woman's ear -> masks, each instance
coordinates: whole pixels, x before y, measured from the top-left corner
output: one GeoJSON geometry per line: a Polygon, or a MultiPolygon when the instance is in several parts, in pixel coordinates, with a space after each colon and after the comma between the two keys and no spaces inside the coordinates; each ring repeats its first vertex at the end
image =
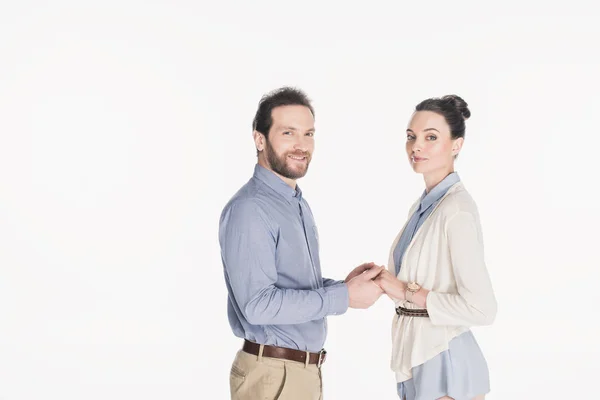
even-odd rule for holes
{"type": "Polygon", "coordinates": [[[464,138],[461,137],[454,140],[453,139],[452,151],[452,155],[455,159],[457,157],[461,150],[464,142],[464,138]]]}

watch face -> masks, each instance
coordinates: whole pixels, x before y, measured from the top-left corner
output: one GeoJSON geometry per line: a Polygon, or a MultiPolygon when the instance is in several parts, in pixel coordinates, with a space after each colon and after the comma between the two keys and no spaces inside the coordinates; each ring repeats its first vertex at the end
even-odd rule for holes
{"type": "Polygon", "coordinates": [[[420,285],[414,282],[409,282],[407,286],[410,291],[418,291],[420,289],[420,285]]]}

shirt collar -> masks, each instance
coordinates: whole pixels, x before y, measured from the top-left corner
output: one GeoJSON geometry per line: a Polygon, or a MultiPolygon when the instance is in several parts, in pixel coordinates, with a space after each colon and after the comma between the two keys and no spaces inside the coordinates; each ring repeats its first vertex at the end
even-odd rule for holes
{"type": "Polygon", "coordinates": [[[453,172],[447,176],[428,193],[425,190],[421,197],[420,210],[421,213],[425,212],[430,206],[441,199],[447,192],[452,186],[460,181],[460,176],[455,172],[453,172]]]}
{"type": "Polygon", "coordinates": [[[291,188],[288,184],[272,171],[256,163],[253,177],[259,180],[264,183],[276,192],[285,198],[289,200],[293,198],[302,199],[302,192],[299,186],[297,184],[295,189],[291,188]]]}

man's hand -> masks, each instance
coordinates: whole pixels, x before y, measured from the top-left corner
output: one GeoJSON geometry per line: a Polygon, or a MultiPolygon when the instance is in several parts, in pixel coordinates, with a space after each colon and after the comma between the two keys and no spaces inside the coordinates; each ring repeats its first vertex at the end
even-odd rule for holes
{"type": "Polygon", "coordinates": [[[377,265],[373,262],[369,262],[371,263],[366,263],[362,264],[351,271],[349,275],[345,278],[345,283],[347,283],[351,280],[357,276],[361,275],[364,272],[376,266],[377,265]]]}
{"type": "Polygon", "coordinates": [[[387,270],[383,270],[377,277],[374,282],[393,300],[404,300],[406,287],[405,283],[397,279],[398,278],[387,270]]]}
{"type": "Polygon", "coordinates": [[[380,266],[374,266],[369,268],[353,278],[347,283],[349,295],[349,305],[351,308],[364,309],[369,307],[380,297],[383,292],[382,289],[372,280],[384,270],[384,268],[380,266]]]}

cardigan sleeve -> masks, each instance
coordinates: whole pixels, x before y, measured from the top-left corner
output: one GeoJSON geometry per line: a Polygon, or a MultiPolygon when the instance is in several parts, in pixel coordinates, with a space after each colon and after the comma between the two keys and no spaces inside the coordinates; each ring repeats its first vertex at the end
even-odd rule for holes
{"type": "Polygon", "coordinates": [[[451,262],[457,287],[458,294],[434,292],[429,292],[427,299],[427,307],[431,322],[435,325],[454,325],[467,326],[488,325],[492,323],[495,318],[497,310],[497,304],[484,259],[483,243],[480,223],[471,212],[460,211],[449,219],[446,225],[446,231],[451,262]]]}

